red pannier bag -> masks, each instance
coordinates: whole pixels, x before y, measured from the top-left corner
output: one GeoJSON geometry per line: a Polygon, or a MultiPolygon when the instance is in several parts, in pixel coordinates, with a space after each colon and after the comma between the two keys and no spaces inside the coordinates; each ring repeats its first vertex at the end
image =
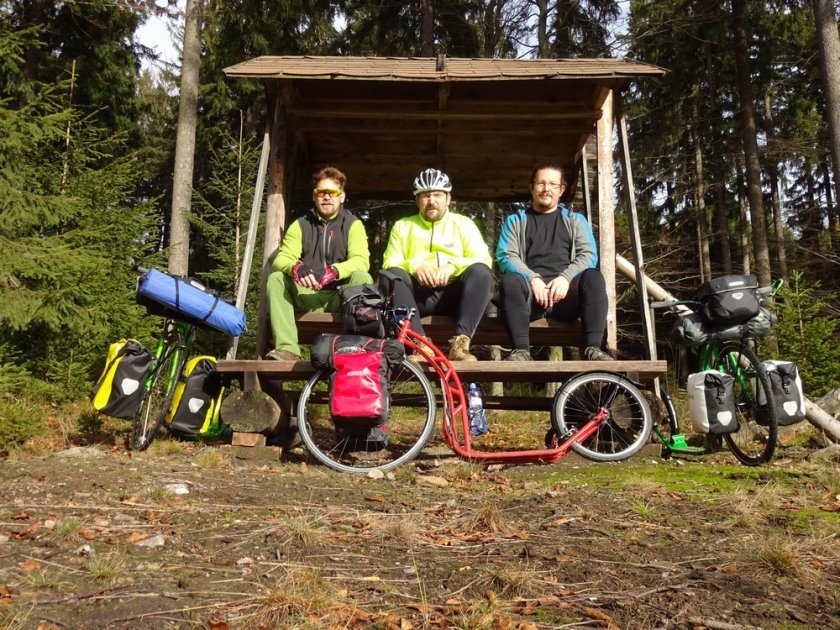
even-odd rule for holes
{"type": "Polygon", "coordinates": [[[387,421],[389,408],[389,400],[387,376],[387,366],[382,351],[364,349],[360,352],[334,354],[333,359],[335,370],[331,378],[330,397],[330,412],[337,424],[379,424],[387,421]]]}
{"type": "Polygon", "coordinates": [[[345,428],[381,426],[387,423],[390,410],[390,396],[388,388],[388,378],[392,370],[400,365],[405,356],[403,345],[391,339],[378,339],[357,335],[320,335],[312,345],[312,364],[317,369],[330,369],[329,396],[330,412],[337,427],[345,428]]]}

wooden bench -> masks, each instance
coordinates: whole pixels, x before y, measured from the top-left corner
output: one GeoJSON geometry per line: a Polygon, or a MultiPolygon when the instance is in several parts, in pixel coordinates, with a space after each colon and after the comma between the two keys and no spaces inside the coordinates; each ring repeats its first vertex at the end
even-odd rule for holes
{"type": "MultiPolygon", "coordinates": [[[[571,360],[567,361],[536,361],[527,363],[502,361],[452,362],[461,382],[548,383],[561,381],[572,375],[586,371],[603,370],[629,374],[641,381],[649,381],[664,374],[668,368],[665,361],[628,360],[602,361],[571,360]]],[[[273,382],[305,381],[315,372],[308,360],[288,362],[271,360],[236,360],[219,360],[217,370],[228,378],[243,382],[254,376],[273,382]]],[[[531,345],[578,346],[580,338],[580,330],[577,322],[560,322],[548,320],[540,320],[531,323],[531,345]]],[[[321,333],[343,333],[340,313],[308,313],[297,316],[300,343],[309,344],[321,333]]],[[[536,396],[487,396],[484,404],[489,408],[530,410],[547,409],[552,398],[536,396]]],[[[505,345],[509,343],[504,324],[500,318],[485,316],[473,338],[473,345],[505,345]]],[[[445,350],[447,340],[454,335],[455,318],[447,316],[430,316],[421,320],[428,336],[445,350]]],[[[434,385],[436,377],[431,367],[425,364],[424,369],[434,385]]],[[[296,391],[285,391],[294,399],[296,391]]]]}
{"type": "MultiPolygon", "coordinates": [[[[531,323],[531,345],[577,346],[580,341],[580,330],[578,322],[561,322],[550,320],[539,320],[531,323]]],[[[302,313],[297,316],[298,335],[301,343],[311,343],[320,333],[343,333],[343,328],[340,313],[302,313]]],[[[473,345],[508,345],[509,341],[502,318],[485,316],[478,327],[472,341],[473,345]]],[[[421,319],[426,334],[442,348],[453,335],[456,321],[452,316],[426,316],[421,319]]]]}

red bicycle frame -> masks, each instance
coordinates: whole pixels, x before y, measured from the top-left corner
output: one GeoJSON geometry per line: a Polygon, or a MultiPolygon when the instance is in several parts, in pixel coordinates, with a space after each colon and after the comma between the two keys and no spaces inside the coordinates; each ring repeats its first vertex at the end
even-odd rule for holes
{"type": "Polygon", "coordinates": [[[595,414],[579,429],[552,448],[490,452],[473,449],[467,409],[466,398],[460,378],[448,359],[430,339],[410,329],[411,319],[406,317],[399,324],[396,339],[402,343],[410,350],[423,356],[438,376],[443,396],[443,409],[442,432],[447,443],[460,458],[485,463],[551,463],[562,459],[569,451],[574,443],[584,441],[597,432],[607,416],[608,410],[603,407],[595,414]]]}

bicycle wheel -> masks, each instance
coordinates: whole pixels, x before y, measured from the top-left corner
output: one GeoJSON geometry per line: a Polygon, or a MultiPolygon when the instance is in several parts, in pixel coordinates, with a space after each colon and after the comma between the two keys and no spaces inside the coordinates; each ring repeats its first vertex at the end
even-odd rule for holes
{"type": "Polygon", "coordinates": [[[607,415],[597,432],[583,442],[573,444],[572,449],[585,458],[599,462],[615,461],[625,459],[640,450],[649,439],[652,426],[652,413],[642,391],[621,375],[609,372],[588,372],[577,375],[565,383],[555,396],[552,407],[551,420],[556,433],[562,437],[579,428],[603,409],[607,415]]]}
{"type": "Polygon", "coordinates": [[[170,383],[170,375],[174,366],[176,375],[180,375],[183,352],[177,347],[168,347],[154,369],[147,386],[147,390],[138,412],[134,416],[129,446],[131,450],[140,451],[147,449],[160,429],[170,405],[175,388],[175,379],[170,383]]]}
{"type": "Polygon", "coordinates": [[[304,386],[298,404],[298,431],[306,447],[317,460],[339,472],[366,473],[373,469],[387,470],[409,461],[417,455],[431,435],[434,427],[436,400],[429,381],[417,366],[406,360],[389,376],[388,382],[391,404],[388,422],[383,427],[337,428],[329,411],[328,396],[328,370],[318,371],[304,386]]]}
{"type": "Polygon", "coordinates": [[[775,450],[777,434],[777,423],[776,410],[772,404],[759,405],[759,401],[772,401],[771,386],[766,370],[757,355],[749,348],[740,342],[724,343],[717,354],[713,356],[713,369],[718,369],[734,377],[734,393],[737,419],[739,428],[737,432],[724,434],[724,439],[733,455],[742,463],[749,466],[756,466],[770,461],[775,450]]]}

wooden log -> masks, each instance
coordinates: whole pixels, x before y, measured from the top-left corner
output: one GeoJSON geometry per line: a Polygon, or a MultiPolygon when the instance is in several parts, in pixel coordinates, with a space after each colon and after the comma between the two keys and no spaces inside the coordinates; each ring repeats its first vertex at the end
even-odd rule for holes
{"type": "Polygon", "coordinates": [[[236,391],[226,397],[222,404],[221,411],[221,419],[231,427],[234,432],[253,433],[274,433],[280,421],[281,411],[279,406],[272,398],[262,391],[236,391]]]}

